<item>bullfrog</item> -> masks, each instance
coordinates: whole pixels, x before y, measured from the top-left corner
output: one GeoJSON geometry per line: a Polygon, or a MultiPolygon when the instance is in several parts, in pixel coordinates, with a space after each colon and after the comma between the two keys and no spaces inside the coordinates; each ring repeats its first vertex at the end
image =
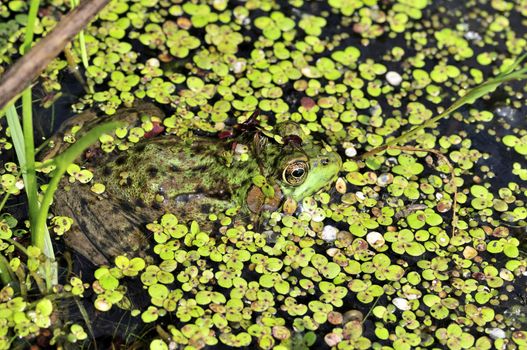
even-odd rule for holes
{"type": "MultiPolygon", "coordinates": [[[[91,183],[84,184],[63,179],[59,188],[55,194],[53,210],[54,214],[74,218],[74,224],[65,237],[66,244],[98,265],[108,263],[109,259],[121,254],[136,255],[146,251],[149,245],[145,224],[155,221],[166,212],[174,213],[181,222],[196,220],[203,229],[213,229],[208,215],[238,207],[241,220],[246,223],[261,215],[263,211],[273,210],[287,198],[298,202],[332,183],[336,178],[341,166],[341,156],[322,143],[305,140],[295,123],[283,123],[276,126],[272,134],[255,131],[242,132],[239,137],[227,138],[194,135],[186,138],[175,135],[161,135],[143,139],[126,150],[100,154],[92,150],[78,162],[93,173],[93,182],[102,183],[105,187],[104,193],[96,193],[91,190],[91,183]],[[267,192],[254,184],[258,177],[268,184],[267,192]],[[279,143],[274,136],[281,133],[286,142],[279,143]],[[241,150],[248,153],[243,158],[241,150]]],[[[69,146],[63,140],[73,125],[88,129],[101,120],[92,112],[85,112],[69,120],[52,138],[55,146],[44,158],[52,157],[69,146]]],[[[163,112],[152,104],[142,103],[130,108],[119,109],[110,119],[123,121],[132,125],[145,116],[163,118],[163,112]]]]}

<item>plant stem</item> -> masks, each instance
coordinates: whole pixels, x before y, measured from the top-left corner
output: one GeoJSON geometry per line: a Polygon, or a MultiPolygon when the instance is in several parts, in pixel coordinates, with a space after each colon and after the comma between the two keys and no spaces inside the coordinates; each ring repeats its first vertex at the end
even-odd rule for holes
{"type": "MultiPolygon", "coordinates": [[[[20,294],[25,300],[27,297],[27,289],[28,285],[26,283],[26,275],[25,270],[21,264],[15,271],[14,269],[14,273],[17,278],[20,290],[20,294]]],[[[2,254],[1,256],[5,258],[2,254]]]]}
{"type": "Polygon", "coordinates": [[[92,338],[92,342],[94,346],[94,349],[97,350],[97,344],[92,325],[91,319],[87,311],[82,302],[80,302],[79,298],[74,298],[74,300],[78,308],[87,328],[91,338],[92,338]]]}
{"type": "Polygon", "coordinates": [[[47,289],[47,284],[45,280],[49,277],[45,274],[44,274],[45,279],[41,278],[42,273],[40,273],[41,267],[36,271],[30,272],[29,273],[30,275],[33,279],[37,285],[38,288],[41,293],[42,294],[46,294],[46,291],[50,291],[47,289]]]}
{"type": "MultiPolygon", "coordinates": [[[[70,292],[59,292],[57,293],[49,294],[45,296],[45,298],[51,301],[68,298],[73,298],[77,297],[77,296],[70,292]]],[[[28,304],[28,309],[34,308],[41,300],[42,299],[39,299],[28,304]]]]}
{"type": "MultiPolygon", "coordinates": [[[[22,98],[22,105],[23,111],[22,115],[23,119],[24,149],[26,163],[22,170],[22,171],[26,173],[26,183],[25,185],[29,208],[29,216],[32,229],[36,223],[36,217],[38,216],[39,206],[37,192],[37,183],[35,169],[35,157],[34,159],[35,152],[33,131],[32,108],[32,96],[31,89],[29,88],[24,91],[22,98]]],[[[33,237],[33,245],[35,241],[33,237]]]]}
{"type": "MultiPolygon", "coordinates": [[[[85,69],[87,69],[89,65],[88,56],[86,48],[85,36],[84,35],[84,30],[81,30],[78,35],[79,41],[79,45],[81,54],[81,58],[85,69]]],[[[79,5],[79,0],[71,0],[71,7],[73,8],[79,5]]],[[[89,92],[93,93],[93,90],[89,92]]]]}
{"type": "Polygon", "coordinates": [[[76,62],[74,54],[73,55],[72,45],[68,44],[64,49],[64,54],[66,58],[67,64],[68,62],[69,71],[82,86],[87,93],[93,93],[89,88],[82,74],[80,73],[79,68],[76,62]]]}
{"type": "MultiPolygon", "coordinates": [[[[422,124],[412,129],[406,133],[386,143],[384,146],[387,147],[393,146],[409,139],[413,139],[417,133],[426,128],[433,126],[433,124],[446,117],[464,105],[473,101],[492,91],[504,82],[515,80],[525,79],[527,76],[522,74],[515,74],[508,77],[492,79],[468,91],[468,93],[456,101],[444,111],[438,115],[422,124]]],[[[517,73],[523,73],[523,70],[516,72],[517,73]]]]}
{"type": "Polygon", "coordinates": [[[2,211],[10,195],[9,193],[6,193],[2,199],[2,201],[0,203],[0,212],[2,211]]]}
{"type": "Polygon", "coordinates": [[[25,247],[20,243],[14,240],[9,238],[10,239],[5,239],[7,242],[13,245],[24,254],[27,256],[28,256],[28,253],[25,247]]]}
{"type": "Polygon", "coordinates": [[[493,91],[502,84],[509,81],[522,80],[527,78],[527,67],[517,69],[522,62],[527,58],[527,53],[518,58],[508,69],[495,77],[490,79],[475,87],[468,90],[466,94],[455,101],[445,110],[441,113],[398,137],[392,139],[381,146],[375,148],[365,153],[358,158],[364,159],[383,151],[390,147],[403,143],[415,138],[418,133],[424,129],[431,127],[436,123],[466,104],[471,103],[489,93],[493,91]]]}
{"type": "Polygon", "coordinates": [[[39,7],[40,0],[30,0],[30,7],[27,19],[27,25],[25,34],[24,41],[21,48],[21,53],[24,54],[29,51],[33,42],[33,37],[35,24],[39,7]]]}
{"type": "MultiPolygon", "coordinates": [[[[39,215],[38,188],[35,167],[35,153],[32,105],[32,92],[30,86],[22,93],[22,109],[24,149],[24,155],[25,161],[20,161],[24,179],[28,201],[29,211],[29,216],[32,232],[36,229],[37,219],[39,215]]],[[[40,0],[31,0],[28,16],[24,42],[21,48],[21,52],[23,55],[29,51],[33,42],[34,34],[34,29],[40,4],[40,0]]],[[[54,254],[52,246],[48,243],[50,242],[49,234],[43,235],[37,239],[36,235],[32,234],[32,244],[38,246],[48,258],[54,259],[54,254]]],[[[48,285],[50,284],[49,278],[46,278],[48,285]]],[[[47,230],[43,229],[43,233],[47,233],[47,230]]]]}
{"type": "Polygon", "coordinates": [[[60,168],[57,165],[56,174],[52,178],[48,185],[47,189],[42,200],[41,207],[39,212],[36,218],[35,225],[32,231],[32,240],[34,245],[42,250],[44,249],[44,246],[46,221],[49,210],[53,197],[53,195],[57,188],[60,180],[65,170],[60,168]]]}

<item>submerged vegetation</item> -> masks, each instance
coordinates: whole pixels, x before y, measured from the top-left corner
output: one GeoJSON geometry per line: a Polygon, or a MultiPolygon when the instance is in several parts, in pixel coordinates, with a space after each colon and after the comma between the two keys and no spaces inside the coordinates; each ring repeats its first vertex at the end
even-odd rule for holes
{"type": "MultiPolygon", "coordinates": [[[[458,3],[426,0],[230,1],[113,0],[59,58],[50,63],[31,93],[24,93],[23,130],[14,107],[7,111],[0,137],[1,152],[8,160],[15,145],[18,162],[5,161],[0,178],[1,196],[0,243],[0,348],[52,345],[97,342],[106,335],[96,319],[107,314],[134,320],[112,335],[114,340],[155,349],[233,347],[291,349],[326,347],[337,349],[412,349],[416,348],[481,349],[527,348],[527,266],[526,245],[527,143],[524,82],[512,81],[527,77],[522,55],[526,50],[527,2],[523,0],[471,0],[458,3]],[[81,274],[79,265],[58,274],[49,245],[45,246],[47,210],[62,174],[102,197],[106,187],[80,162],[70,164],[94,140],[103,152],[123,152],[151,136],[188,138],[191,133],[229,133],[259,109],[259,128],[266,133],[279,122],[293,121],[301,125],[306,137],[320,139],[339,152],[344,160],[339,178],[328,189],[298,201],[286,200],[281,208],[269,214],[262,226],[237,224],[233,208],[207,217],[220,228],[212,230],[203,222],[183,221],[174,213],[159,213],[159,220],[144,224],[153,248],[148,257],[118,256],[112,263],[81,274]],[[51,162],[31,164],[34,152],[31,110],[41,110],[69,98],[76,113],[93,108],[102,116],[147,100],[164,109],[167,118],[146,114],[135,124],[101,126],[85,135],[74,125],[61,142],[75,144],[51,162]],[[10,207],[26,191],[30,214],[19,218],[10,207]],[[38,184],[31,168],[51,176],[51,181],[38,184]]],[[[11,0],[0,4],[0,74],[37,38],[45,35],[74,4],[64,0],[47,0],[29,12],[26,1],[11,0]]],[[[74,220],[55,215],[47,223],[54,239],[68,234],[74,220]]],[[[263,189],[269,180],[258,176],[253,182],[263,189]]],[[[59,256],[59,267],[70,261],[59,256]]]]}

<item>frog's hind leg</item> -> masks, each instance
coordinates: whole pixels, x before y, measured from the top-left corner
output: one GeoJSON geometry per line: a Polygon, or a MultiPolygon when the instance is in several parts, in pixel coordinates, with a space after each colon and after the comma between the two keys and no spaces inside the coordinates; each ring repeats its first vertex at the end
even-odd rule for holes
{"type": "Polygon", "coordinates": [[[135,214],[133,208],[129,208],[123,203],[117,202],[107,196],[99,196],[80,185],[73,184],[69,190],[56,199],[54,214],[71,217],[75,220],[71,231],[66,233],[65,244],[87,258],[96,265],[107,264],[117,255],[124,255],[135,256],[149,248],[145,233],[141,229],[148,218],[141,218],[135,214]]]}

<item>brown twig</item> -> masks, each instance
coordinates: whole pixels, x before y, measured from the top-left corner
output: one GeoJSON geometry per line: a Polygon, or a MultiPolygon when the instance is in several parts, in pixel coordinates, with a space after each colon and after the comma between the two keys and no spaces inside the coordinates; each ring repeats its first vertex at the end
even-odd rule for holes
{"type": "Polygon", "coordinates": [[[63,50],[67,43],[85,27],[93,18],[110,0],[86,0],[61,19],[54,29],[37,43],[27,54],[22,57],[11,67],[6,72],[0,79],[0,109],[4,108],[10,100],[19,94],[31,84],[32,80],[38,76],[45,68],[49,63],[53,59],[63,50]]]}

